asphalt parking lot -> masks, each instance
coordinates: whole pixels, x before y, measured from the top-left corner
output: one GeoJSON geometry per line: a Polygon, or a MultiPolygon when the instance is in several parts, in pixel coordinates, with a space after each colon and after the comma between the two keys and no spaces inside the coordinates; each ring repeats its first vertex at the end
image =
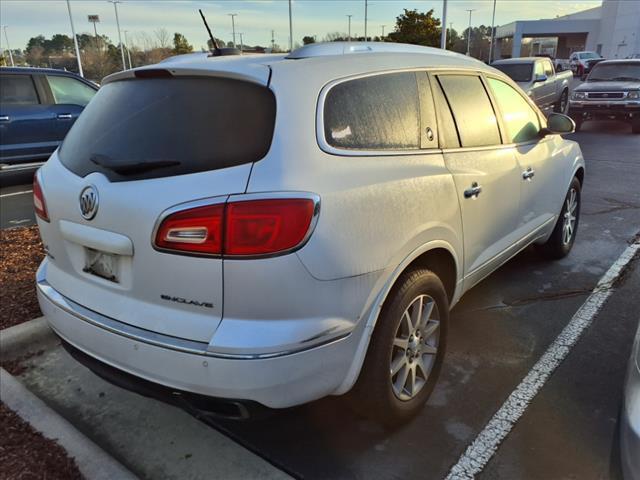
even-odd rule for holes
{"type": "MultiPolygon", "coordinates": [[[[175,407],[162,406],[164,414],[154,417],[153,412],[160,408],[155,401],[127,394],[127,402],[136,402],[141,424],[130,427],[137,418],[118,403],[119,389],[106,390],[101,380],[79,367],[72,370],[66,354],[60,350],[39,360],[39,368],[23,374],[22,380],[56,410],[76,420],[93,437],[98,437],[108,450],[130,467],[134,455],[154,455],[146,467],[137,473],[153,477],[166,449],[175,449],[180,439],[172,437],[172,447],[159,436],[164,432],[171,437],[173,430],[198,431],[197,438],[205,442],[222,432],[284,472],[303,478],[443,478],[584,302],[601,277],[640,231],[640,137],[630,134],[630,127],[613,122],[588,122],[580,133],[569,136],[581,144],[587,167],[579,232],[572,254],[560,261],[550,262],[540,257],[534,249],[527,249],[467,294],[452,312],[447,355],[439,384],[423,413],[411,423],[391,431],[351,413],[343,398],[329,398],[304,406],[275,413],[268,418],[246,422],[210,421],[211,437],[175,407]],[[128,435],[119,435],[118,428],[132,428],[128,435]],[[96,393],[80,395],[75,387],[96,393]],[[151,442],[154,453],[143,453],[151,442]],[[107,391],[107,403],[99,393],[107,391]]],[[[640,260],[634,260],[620,280],[615,292],[568,356],[537,395],[479,476],[485,478],[621,478],[617,458],[617,419],[626,364],[640,315],[640,260]]],[[[2,228],[32,223],[30,185],[1,189],[2,228]]],[[[217,461],[202,445],[193,457],[206,469],[207,462],[217,461]]],[[[276,475],[256,460],[255,477],[276,475]]],[[[170,472],[180,472],[178,461],[170,472]]]]}

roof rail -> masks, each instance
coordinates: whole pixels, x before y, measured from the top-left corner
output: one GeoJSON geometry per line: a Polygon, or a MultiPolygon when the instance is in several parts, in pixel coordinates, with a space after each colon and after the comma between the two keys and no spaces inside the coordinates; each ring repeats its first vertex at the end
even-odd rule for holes
{"type": "Polygon", "coordinates": [[[438,48],[407,44],[386,42],[365,42],[354,41],[350,42],[335,42],[315,43],[306,45],[293,51],[284,58],[291,59],[298,59],[327,56],[368,53],[418,53],[435,55],[458,56],[469,57],[438,48]]]}

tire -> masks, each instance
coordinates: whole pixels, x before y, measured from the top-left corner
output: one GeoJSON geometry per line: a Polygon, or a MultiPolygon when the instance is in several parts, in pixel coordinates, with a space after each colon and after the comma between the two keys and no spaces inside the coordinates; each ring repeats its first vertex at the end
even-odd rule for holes
{"type": "Polygon", "coordinates": [[[569,254],[575,241],[579,223],[581,202],[581,185],[578,178],[574,177],[569,188],[563,204],[561,212],[551,235],[547,242],[539,247],[540,251],[546,256],[553,259],[559,259],[564,257],[569,254]],[[575,207],[572,208],[574,220],[571,228],[567,227],[568,218],[567,214],[572,203],[572,193],[575,192],[575,207]]]}
{"type": "Polygon", "coordinates": [[[564,89],[562,93],[560,98],[553,106],[554,112],[558,113],[562,113],[565,114],[568,107],[568,90],[564,89]]]}
{"type": "Polygon", "coordinates": [[[433,390],[439,376],[445,352],[449,313],[449,302],[444,286],[436,274],[427,269],[417,268],[403,273],[385,302],[371,339],[363,367],[352,393],[352,405],[356,411],[391,427],[404,423],[420,412],[433,390]],[[420,330],[420,337],[412,335],[410,329],[416,319],[420,298],[423,306],[423,324],[420,330]],[[411,378],[415,381],[412,390],[411,378]],[[430,310],[431,316],[425,315],[430,310]],[[391,373],[395,367],[396,373],[391,373]]]}
{"type": "Polygon", "coordinates": [[[570,115],[570,118],[574,121],[575,125],[575,132],[581,131],[580,130],[581,128],[584,120],[583,120],[582,116],[578,116],[570,115]]]}

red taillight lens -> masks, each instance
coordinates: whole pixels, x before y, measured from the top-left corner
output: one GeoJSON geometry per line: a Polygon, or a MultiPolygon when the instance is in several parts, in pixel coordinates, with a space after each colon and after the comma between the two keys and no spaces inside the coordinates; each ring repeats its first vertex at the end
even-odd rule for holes
{"type": "Polygon", "coordinates": [[[34,175],[33,188],[33,199],[35,212],[43,221],[49,222],[48,213],[43,193],[38,179],[38,174],[34,175]]]}
{"type": "Polygon", "coordinates": [[[241,201],[193,208],[172,214],[163,220],[156,234],[155,245],[160,248],[185,252],[233,256],[260,256],[286,251],[296,247],[304,240],[309,230],[314,215],[315,203],[312,199],[269,199],[241,201]]]}
{"type": "Polygon", "coordinates": [[[224,210],[224,204],[215,205],[199,207],[175,213],[163,220],[157,232],[155,242],[158,247],[174,250],[189,252],[212,254],[222,254],[222,225],[224,210]]]}
{"type": "Polygon", "coordinates": [[[227,207],[225,227],[225,244],[224,251],[226,255],[260,255],[276,253],[296,247],[305,237],[309,229],[314,214],[314,202],[310,199],[266,199],[229,203],[227,207]]]}

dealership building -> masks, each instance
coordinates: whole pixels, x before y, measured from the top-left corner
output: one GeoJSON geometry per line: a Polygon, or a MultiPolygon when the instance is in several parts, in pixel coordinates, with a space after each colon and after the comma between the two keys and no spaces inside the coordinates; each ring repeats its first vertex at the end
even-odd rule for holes
{"type": "Polygon", "coordinates": [[[549,54],[557,58],[568,58],[572,52],[585,50],[598,52],[605,58],[625,58],[634,54],[640,54],[640,0],[603,0],[601,6],[556,18],[531,21],[516,21],[496,28],[494,59],[519,57],[540,54],[549,54]]]}

